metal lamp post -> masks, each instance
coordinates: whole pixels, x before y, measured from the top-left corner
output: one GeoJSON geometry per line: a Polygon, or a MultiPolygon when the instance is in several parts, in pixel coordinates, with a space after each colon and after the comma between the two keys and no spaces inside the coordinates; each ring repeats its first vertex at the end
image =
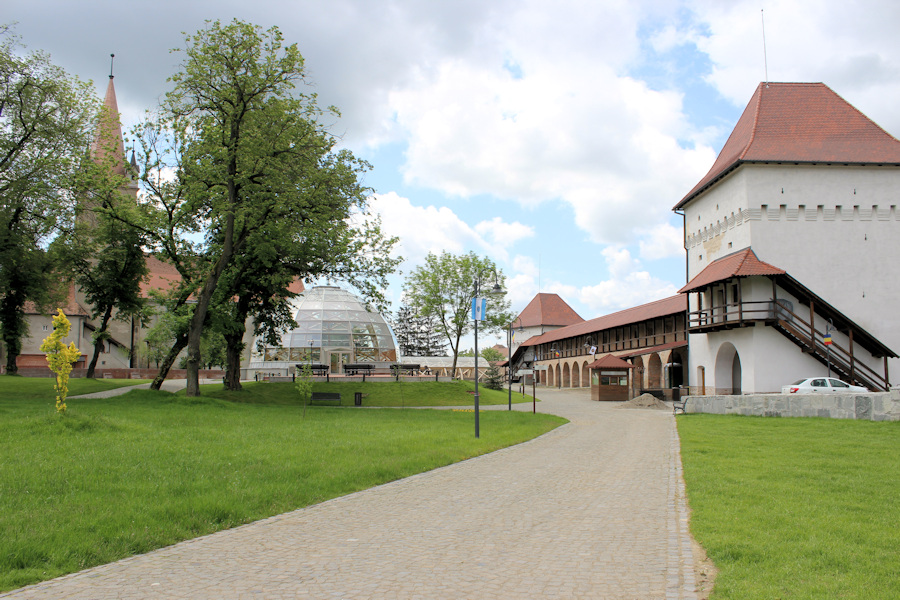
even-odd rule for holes
{"type": "Polygon", "coordinates": [[[511,411],[511,396],[512,374],[512,358],[513,354],[512,349],[512,340],[514,325],[516,322],[520,322],[519,333],[524,332],[524,328],[521,324],[521,318],[518,318],[510,323],[508,329],[508,359],[507,363],[508,377],[508,386],[509,406],[508,410],[511,411]]]}
{"type": "MultiPolygon", "coordinates": [[[[472,300],[472,316],[474,323],[474,343],[475,365],[474,377],[475,381],[474,405],[475,423],[475,437],[480,438],[479,415],[479,398],[478,375],[478,322],[484,318],[486,307],[486,299],[479,297],[481,286],[480,276],[474,280],[474,296],[472,300]]],[[[496,271],[494,271],[494,277],[495,283],[489,293],[494,296],[503,296],[505,292],[500,285],[497,276],[496,271]]]]}

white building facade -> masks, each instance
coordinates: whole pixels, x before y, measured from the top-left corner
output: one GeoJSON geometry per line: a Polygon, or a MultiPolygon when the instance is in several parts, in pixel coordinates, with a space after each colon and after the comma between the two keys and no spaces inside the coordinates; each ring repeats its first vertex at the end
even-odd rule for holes
{"type": "Polygon", "coordinates": [[[769,84],[760,85],[708,175],[674,208],[684,215],[688,284],[681,291],[689,295],[690,372],[692,393],[762,393],[779,391],[782,385],[832,369],[836,376],[853,379],[873,389],[887,389],[891,372],[900,375],[900,362],[892,348],[900,348],[900,313],[896,309],[900,286],[900,163],[900,143],[822,84],[769,84]]]}

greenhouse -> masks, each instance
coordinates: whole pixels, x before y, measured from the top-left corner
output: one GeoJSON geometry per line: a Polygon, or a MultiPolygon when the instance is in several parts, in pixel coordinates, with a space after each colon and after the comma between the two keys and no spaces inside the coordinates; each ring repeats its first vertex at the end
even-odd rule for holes
{"type": "Polygon", "coordinates": [[[279,347],[267,347],[260,353],[255,349],[249,368],[284,372],[291,371],[298,364],[304,363],[326,365],[332,374],[341,373],[346,364],[370,363],[376,369],[387,369],[397,361],[397,346],[390,326],[379,313],[369,311],[358,297],[340,288],[332,286],[317,286],[307,290],[291,301],[297,327],[284,333],[279,347]]]}

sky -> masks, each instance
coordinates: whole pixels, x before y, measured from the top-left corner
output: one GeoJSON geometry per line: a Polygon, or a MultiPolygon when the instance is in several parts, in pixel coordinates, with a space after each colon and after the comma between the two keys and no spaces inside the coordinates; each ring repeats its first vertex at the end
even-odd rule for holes
{"type": "Polygon", "coordinates": [[[492,258],[507,277],[506,290],[513,310],[519,313],[538,292],[557,293],[585,320],[676,294],[685,281],[682,219],[671,210],[708,171],[760,81],[823,82],[894,136],[900,136],[900,35],[900,4],[894,0],[752,0],[300,0],[212,1],[0,0],[0,23],[17,23],[15,31],[29,50],[43,50],[71,74],[94,82],[101,99],[108,81],[110,53],[115,53],[115,87],[124,126],[136,123],[172,85],[165,80],[179,69],[180,54],[170,52],[207,21],[239,19],[282,30],[286,43],[296,43],[306,62],[307,76],[322,105],[338,106],[343,116],[331,127],[343,146],[373,165],[364,182],[374,189],[369,208],[382,216],[386,233],[401,238],[397,251],[405,260],[386,293],[394,311],[401,305],[403,275],[421,264],[429,252],[475,253],[492,258]]]}

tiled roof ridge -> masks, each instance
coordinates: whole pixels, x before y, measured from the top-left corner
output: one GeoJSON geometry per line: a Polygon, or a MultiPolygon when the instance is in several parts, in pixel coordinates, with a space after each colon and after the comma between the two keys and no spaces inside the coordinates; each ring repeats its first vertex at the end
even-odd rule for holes
{"type": "Polygon", "coordinates": [[[673,208],[679,210],[742,164],[755,163],[837,164],[870,165],[900,165],[900,141],[825,84],[821,82],[762,82],[756,89],[710,169],[673,208]]]}
{"type": "MultiPolygon", "coordinates": [[[[756,104],[754,108],[753,125],[748,140],[743,149],[738,157],[738,161],[743,160],[749,151],[755,140],[758,129],[761,109],[763,101],[763,83],[760,83],[754,96],[756,99],[756,104]]],[[[768,88],[769,83],[765,83],[765,87],[768,88]]]]}

